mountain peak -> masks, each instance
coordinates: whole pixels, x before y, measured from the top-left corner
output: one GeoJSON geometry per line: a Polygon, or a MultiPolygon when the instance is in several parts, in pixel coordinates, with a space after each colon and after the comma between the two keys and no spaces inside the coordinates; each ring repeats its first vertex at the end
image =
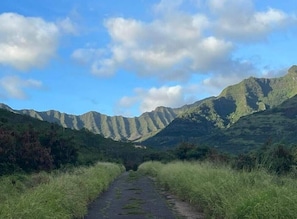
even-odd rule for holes
{"type": "Polygon", "coordinates": [[[297,65],[294,65],[291,67],[290,68],[288,71],[289,74],[292,74],[297,75],[297,65]]]}
{"type": "Polygon", "coordinates": [[[0,103],[0,108],[3,109],[7,110],[11,112],[15,111],[7,105],[6,104],[0,103]]]}

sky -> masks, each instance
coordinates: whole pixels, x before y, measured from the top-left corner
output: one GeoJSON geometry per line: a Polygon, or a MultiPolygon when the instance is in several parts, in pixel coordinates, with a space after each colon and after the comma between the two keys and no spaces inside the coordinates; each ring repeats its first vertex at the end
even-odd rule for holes
{"type": "Polygon", "coordinates": [[[138,116],[145,112],[151,111],[160,106],[177,108],[211,96],[217,96],[227,86],[235,84],[248,77],[279,77],[285,74],[288,68],[297,63],[296,57],[297,41],[297,9],[295,0],[280,1],[276,0],[111,0],[106,1],[92,0],[25,0],[19,1],[1,0],[0,9],[0,102],[8,105],[14,109],[33,109],[39,111],[56,110],[69,114],[80,115],[90,111],[96,111],[110,116],[119,115],[130,117],[138,116]]]}

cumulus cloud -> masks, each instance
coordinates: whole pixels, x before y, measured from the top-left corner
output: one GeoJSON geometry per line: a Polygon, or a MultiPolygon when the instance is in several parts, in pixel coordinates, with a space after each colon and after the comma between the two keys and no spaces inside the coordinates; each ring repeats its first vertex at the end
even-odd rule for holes
{"type": "Polygon", "coordinates": [[[203,71],[210,68],[210,66],[213,62],[220,63],[225,60],[232,48],[232,44],[222,39],[219,39],[213,36],[203,37],[203,31],[208,25],[208,20],[205,16],[197,14],[193,15],[183,14],[179,14],[174,17],[158,19],[148,23],[141,22],[133,19],[117,18],[108,19],[105,23],[113,42],[110,50],[111,56],[98,63],[97,74],[102,74],[108,69],[117,69],[122,68],[136,73],[142,76],[154,76],[164,80],[185,80],[195,71],[203,71]]]}
{"type": "Polygon", "coordinates": [[[289,15],[278,9],[270,8],[263,11],[257,11],[254,7],[252,0],[208,0],[204,1],[200,0],[194,1],[180,0],[176,1],[162,0],[152,8],[156,15],[155,19],[149,22],[121,17],[113,17],[105,20],[104,24],[110,36],[111,41],[108,48],[104,48],[105,53],[96,55],[90,63],[92,73],[98,75],[111,75],[115,74],[117,70],[122,69],[136,74],[140,76],[153,77],[166,81],[186,81],[194,74],[203,74],[214,73],[220,66],[228,64],[232,67],[237,64],[242,65],[233,59],[233,53],[236,49],[238,42],[243,43],[258,40],[264,40],[271,32],[287,27],[291,24],[297,21],[295,15],[289,15]],[[184,4],[191,4],[197,8],[189,12],[182,9],[184,4]],[[198,5],[204,5],[203,11],[199,9],[198,5]]]}
{"type": "Polygon", "coordinates": [[[21,15],[13,13],[4,13],[0,15],[0,64],[12,66],[20,70],[26,70],[33,67],[44,65],[54,54],[57,47],[59,31],[58,27],[53,23],[44,21],[43,19],[34,17],[25,17],[21,15]]]}
{"type": "Polygon", "coordinates": [[[0,92],[2,97],[8,98],[25,99],[28,97],[24,90],[28,88],[33,88],[38,89],[42,87],[42,82],[35,80],[31,79],[27,79],[25,80],[20,78],[16,76],[8,76],[6,77],[0,78],[0,92]]]}
{"type": "Polygon", "coordinates": [[[19,70],[25,71],[31,68],[43,66],[54,56],[58,46],[60,36],[63,34],[77,34],[77,27],[68,17],[55,22],[50,22],[38,17],[28,17],[15,13],[2,13],[0,16],[0,64],[11,66],[19,70]]]}
{"type": "Polygon", "coordinates": [[[214,22],[214,30],[219,36],[230,39],[240,41],[245,41],[247,42],[261,40],[266,38],[271,32],[282,29],[289,26],[290,24],[297,23],[296,15],[289,15],[280,10],[272,8],[269,8],[264,11],[256,11],[253,4],[252,0],[209,0],[209,5],[211,12],[218,18],[214,22]]]}
{"type": "Polygon", "coordinates": [[[101,49],[91,48],[82,48],[74,51],[71,56],[73,60],[74,60],[78,63],[83,65],[90,66],[90,70],[92,74],[103,76],[110,76],[114,74],[115,70],[115,68],[114,61],[109,59],[102,59],[103,56],[104,58],[105,50],[101,49]]]}
{"type": "Polygon", "coordinates": [[[182,88],[179,84],[175,86],[164,86],[157,88],[158,87],[153,87],[147,90],[146,89],[138,88],[134,90],[135,95],[130,97],[126,96],[119,101],[118,106],[122,108],[129,108],[136,104],[140,102],[140,110],[142,113],[154,110],[156,107],[161,106],[172,107],[174,108],[179,107],[192,101],[188,96],[189,94],[186,89],[182,88]]]}
{"type": "Polygon", "coordinates": [[[247,76],[256,75],[259,70],[255,68],[258,63],[252,61],[240,60],[246,57],[238,57],[237,49],[255,42],[261,42],[269,38],[272,33],[284,30],[297,22],[296,16],[272,7],[259,10],[255,8],[252,0],[180,0],[174,1],[162,0],[152,8],[153,19],[149,21],[122,17],[112,17],[105,20],[104,24],[110,37],[110,42],[106,48],[85,48],[74,51],[72,57],[90,66],[91,72],[99,76],[113,76],[119,70],[135,74],[140,77],[149,77],[160,80],[166,84],[166,82],[174,82],[182,85],[182,87],[176,87],[164,86],[159,88],[143,89],[136,89],[134,96],[124,97],[119,101],[119,105],[125,108],[139,104],[141,112],[152,110],[157,106],[161,105],[177,107],[187,103],[189,97],[186,92],[194,96],[194,92],[186,89],[188,81],[196,77],[203,77],[204,81],[197,83],[194,90],[198,93],[208,93],[216,96],[224,87],[238,82],[247,76]]]}

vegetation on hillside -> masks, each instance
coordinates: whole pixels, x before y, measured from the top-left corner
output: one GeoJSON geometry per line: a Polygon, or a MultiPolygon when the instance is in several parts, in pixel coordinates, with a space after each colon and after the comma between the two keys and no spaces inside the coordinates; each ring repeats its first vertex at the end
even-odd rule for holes
{"type": "Polygon", "coordinates": [[[241,118],[234,124],[230,128],[222,130],[213,134],[209,135],[207,139],[203,139],[205,144],[214,145],[219,149],[233,153],[244,153],[258,148],[268,141],[281,144],[288,145],[297,143],[297,138],[295,131],[297,128],[297,95],[284,102],[280,105],[270,109],[252,114],[241,118]]]}
{"type": "MultiPolygon", "coordinates": [[[[59,125],[63,127],[77,130],[86,129],[96,134],[99,134],[107,138],[111,138],[115,140],[130,141],[142,140],[150,137],[169,124],[176,117],[178,113],[184,110],[183,108],[177,109],[173,109],[166,107],[158,107],[153,111],[144,113],[140,116],[131,118],[120,116],[109,116],[93,111],[80,115],[72,115],[52,110],[43,112],[39,112],[34,110],[15,110],[4,104],[0,104],[0,108],[1,108],[23,115],[27,115],[40,120],[45,121],[59,125]]],[[[183,107],[187,109],[187,106],[183,107]]]]}
{"type": "Polygon", "coordinates": [[[297,143],[297,138],[295,134],[297,116],[297,88],[296,84],[297,76],[296,67],[292,67],[287,75],[281,78],[267,79],[263,79],[249,78],[238,84],[227,88],[216,98],[209,99],[201,103],[196,108],[192,108],[171,122],[167,127],[151,138],[142,143],[145,145],[151,145],[157,148],[171,148],[182,142],[191,142],[197,144],[207,144],[220,150],[233,153],[241,153],[250,151],[258,148],[271,138],[275,142],[286,144],[292,144],[297,143]]]}
{"type": "Polygon", "coordinates": [[[79,130],[66,129],[56,124],[52,124],[35,119],[28,116],[21,115],[0,109],[0,175],[23,171],[28,172],[45,170],[48,171],[70,165],[87,165],[92,164],[98,161],[109,161],[124,164],[127,169],[134,169],[146,159],[150,159],[151,155],[156,153],[148,149],[139,148],[135,148],[133,143],[118,142],[95,134],[85,129],[79,130]]]}

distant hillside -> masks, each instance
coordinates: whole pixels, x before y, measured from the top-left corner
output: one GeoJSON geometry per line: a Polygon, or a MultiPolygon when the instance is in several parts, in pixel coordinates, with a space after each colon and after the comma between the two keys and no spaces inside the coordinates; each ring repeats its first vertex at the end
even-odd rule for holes
{"type": "Polygon", "coordinates": [[[64,127],[78,130],[85,128],[94,133],[102,135],[107,138],[111,138],[115,140],[127,140],[134,141],[138,139],[143,139],[153,135],[166,126],[175,118],[180,110],[163,107],[159,107],[154,111],[145,113],[138,117],[130,118],[119,116],[109,116],[96,112],[89,112],[79,116],[62,113],[52,110],[43,112],[39,112],[34,110],[14,110],[5,104],[1,104],[0,107],[19,114],[26,115],[36,118],[40,120],[58,124],[64,127]]]}
{"type": "MultiPolygon", "coordinates": [[[[277,106],[297,94],[297,66],[292,66],[284,77],[268,79],[264,78],[256,78],[252,77],[244,80],[238,84],[225,88],[218,97],[214,98],[208,99],[193,107],[181,114],[175,119],[165,128],[157,134],[143,142],[143,144],[150,145],[157,147],[170,148],[183,141],[204,142],[209,141],[209,136],[213,136],[217,133],[230,128],[242,117],[258,112],[270,109],[277,106]]],[[[212,143],[221,144],[221,142],[213,139],[212,143]]]]}
{"type": "Polygon", "coordinates": [[[172,122],[179,114],[201,103],[201,101],[198,101],[192,104],[183,106],[180,108],[174,109],[167,107],[158,107],[153,111],[144,113],[138,117],[129,118],[121,116],[108,116],[94,111],[86,113],[82,115],[71,115],[53,110],[42,112],[27,109],[21,110],[15,110],[4,104],[0,104],[0,108],[5,109],[18,114],[31,116],[32,117],[44,121],[57,124],[67,128],[79,130],[84,128],[96,134],[100,134],[107,138],[111,138],[115,140],[128,141],[141,141],[152,136],[172,122]]]}

